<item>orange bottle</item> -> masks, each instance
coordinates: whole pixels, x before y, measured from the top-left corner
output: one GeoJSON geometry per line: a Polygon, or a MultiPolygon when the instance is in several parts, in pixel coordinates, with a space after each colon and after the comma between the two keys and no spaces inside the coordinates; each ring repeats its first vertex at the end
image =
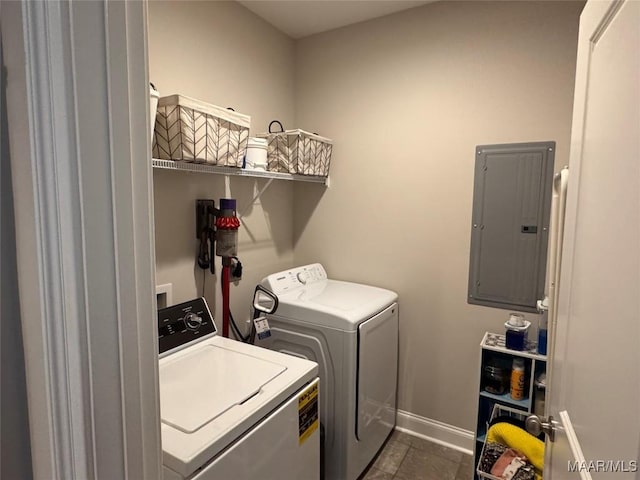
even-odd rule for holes
{"type": "Polygon", "coordinates": [[[520,358],[514,358],[511,375],[510,392],[511,398],[515,400],[521,400],[524,398],[525,388],[525,370],[524,359],[520,358]]]}

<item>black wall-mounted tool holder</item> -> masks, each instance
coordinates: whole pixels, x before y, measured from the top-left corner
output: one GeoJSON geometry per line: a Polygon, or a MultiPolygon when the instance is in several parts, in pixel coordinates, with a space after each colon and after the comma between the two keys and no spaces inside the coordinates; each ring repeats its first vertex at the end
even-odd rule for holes
{"type": "Polygon", "coordinates": [[[215,274],[215,255],[214,251],[215,245],[215,226],[216,210],[214,200],[202,199],[196,201],[196,237],[199,241],[198,254],[197,258],[199,267],[203,269],[209,268],[212,274],[215,274]]]}

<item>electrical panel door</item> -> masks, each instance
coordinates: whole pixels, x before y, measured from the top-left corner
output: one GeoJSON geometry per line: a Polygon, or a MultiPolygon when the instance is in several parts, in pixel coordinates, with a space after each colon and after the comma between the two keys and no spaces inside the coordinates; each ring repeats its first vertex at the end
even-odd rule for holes
{"type": "Polygon", "coordinates": [[[469,303],[513,310],[536,312],[536,301],[543,298],[555,148],[555,142],[527,143],[477,146],[476,151],[468,298],[469,303]]]}

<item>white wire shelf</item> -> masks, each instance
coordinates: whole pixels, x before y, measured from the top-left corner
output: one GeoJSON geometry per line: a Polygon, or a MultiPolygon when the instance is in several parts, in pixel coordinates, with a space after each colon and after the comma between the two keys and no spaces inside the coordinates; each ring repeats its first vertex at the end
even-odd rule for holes
{"type": "Polygon", "coordinates": [[[154,168],[182,171],[184,172],[203,173],[249,177],[260,178],[317,183],[328,186],[330,177],[291,174],[265,171],[253,170],[196,163],[192,163],[169,160],[159,159],[153,158],[152,163],[154,168]]]}
{"type": "Polygon", "coordinates": [[[482,349],[505,353],[515,356],[530,358],[540,361],[547,361],[547,356],[537,353],[537,342],[529,340],[526,343],[525,350],[520,351],[506,348],[506,339],[504,334],[498,334],[486,332],[481,344],[482,349]]]}

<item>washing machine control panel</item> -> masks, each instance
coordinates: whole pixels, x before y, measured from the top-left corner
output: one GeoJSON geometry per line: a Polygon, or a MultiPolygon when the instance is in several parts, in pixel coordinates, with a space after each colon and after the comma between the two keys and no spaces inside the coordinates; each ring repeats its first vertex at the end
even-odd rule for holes
{"type": "Polygon", "coordinates": [[[205,299],[199,298],[190,301],[158,310],[158,325],[159,353],[161,354],[165,352],[192,342],[204,336],[216,332],[216,327],[205,299]]]}
{"type": "Polygon", "coordinates": [[[321,264],[311,264],[304,266],[295,268],[270,275],[265,279],[264,284],[267,288],[274,292],[276,295],[285,293],[294,290],[303,286],[322,281],[327,280],[327,275],[321,264]]]}

